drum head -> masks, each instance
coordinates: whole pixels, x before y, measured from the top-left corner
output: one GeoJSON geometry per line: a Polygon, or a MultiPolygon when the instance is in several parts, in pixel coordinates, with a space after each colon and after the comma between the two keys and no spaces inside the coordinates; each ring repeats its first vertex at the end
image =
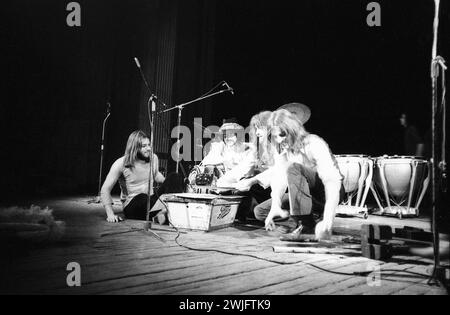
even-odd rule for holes
{"type": "Polygon", "coordinates": [[[378,158],[375,165],[374,180],[377,187],[383,189],[382,177],[385,179],[387,187],[387,193],[395,199],[396,203],[400,204],[402,200],[408,198],[412,190],[413,194],[412,198],[416,199],[418,193],[421,187],[420,187],[428,173],[428,161],[408,156],[384,156],[378,158]],[[414,184],[413,188],[410,186],[414,184]]]}
{"type": "Polygon", "coordinates": [[[343,182],[344,188],[346,193],[349,193],[357,191],[359,187],[359,183],[361,180],[365,180],[369,173],[369,157],[365,155],[335,155],[336,160],[338,164],[339,169],[341,173],[344,177],[343,182]]]}
{"type": "Polygon", "coordinates": [[[342,154],[336,155],[337,154],[333,155],[337,158],[370,158],[370,156],[369,155],[357,154],[342,154]]]}
{"type": "Polygon", "coordinates": [[[379,164],[408,164],[414,163],[423,164],[428,164],[428,161],[414,156],[398,156],[396,155],[392,156],[388,156],[384,155],[386,156],[381,156],[376,158],[376,163],[379,164]]]}
{"type": "Polygon", "coordinates": [[[293,114],[297,116],[302,123],[303,124],[305,124],[309,119],[311,115],[311,112],[308,106],[305,105],[300,103],[290,103],[283,105],[276,110],[283,109],[285,109],[289,111],[293,114]]]}

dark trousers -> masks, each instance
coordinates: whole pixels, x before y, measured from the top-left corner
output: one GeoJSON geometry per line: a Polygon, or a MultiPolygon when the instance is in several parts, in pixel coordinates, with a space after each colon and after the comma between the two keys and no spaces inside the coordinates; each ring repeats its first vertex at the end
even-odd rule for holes
{"type": "Polygon", "coordinates": [[[248,192],[240,192],[239,195],[243,195],[244,197],[239,206],[236,218],[240,220],[244,220],[248,217],[251,217],[254,212],[254,207],[270,198],[271,189],[269,188],[265,189],[257,184],[252,186],[248,192]]]}
{"type": "MultiPolygon", "coordinates": [[[[288,186],[288,192],[283,195],[281,205],[282,209],[290,209],[291,217],[296,217],[305,224],[313,224],[313,213],[322,214],[324,209],[325,201],[325,190],[323,184],[316,171],[299,164],[295,163],[289,167],[287,172],[288,186]]],[[[255,218],[264,222],[271,208],[272,199],[269,199],[256,206],[254,209],[255,218]]],[[[346,194],[343,186],[341,186],[340,195],[340,199],[342,200],[346,194]]]]}
{"type": "MultiPolygon", "coordinates": [[[[159,196],[166,193],[179,193],[184,191],[184,180],[181,174],[171,173],[167,177],[163,184],[157,189],[155,194],[150,197],[150,207],[151,209],[158,199],[158,195],[159,196]]],[[[143,193],[138,195],[133,198],[130,202],[123,210],[126,219],[146,220],[147,212],[147,207],[148,195],[143,193]]],[[[160,211],[152,211],[149,218],[150,219],[157,215],[160,211]]]]}
{"type": "MultiPolygon", "coordinates": [[[[123,210],[126,219],[142,220],[146,220],[147,212],[147,207],[148,195],[143,193],[134,197],[130,202],[123,210]]],[[[150,209],[155,204],[158,198],[155,194],[150,197],[150,209]]],[[[154,211],[150,213],[150,219],[154,217],[159,211],[154,211]]]]}

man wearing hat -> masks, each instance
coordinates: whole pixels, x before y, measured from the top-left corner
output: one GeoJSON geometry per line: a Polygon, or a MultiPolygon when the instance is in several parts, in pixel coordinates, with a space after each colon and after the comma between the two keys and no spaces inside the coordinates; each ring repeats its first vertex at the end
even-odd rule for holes
{"type": "Polygon", "coordinates": [[[202,160],[202,164],[206,166],[213,166],[223,165],[224,175],[219,180],[219,186],[228,186],[227,184],[235,183],[241,178],[245,176],[242,172],[245,172],[240,166],[242,162],[247,156],[249,153],[248,147],[244,143],[244,128],[238,124],[235,118],[225,119],[219,130],[219,138],[223,141],[212,142],[210,151],[206,157],[202,160]]]}

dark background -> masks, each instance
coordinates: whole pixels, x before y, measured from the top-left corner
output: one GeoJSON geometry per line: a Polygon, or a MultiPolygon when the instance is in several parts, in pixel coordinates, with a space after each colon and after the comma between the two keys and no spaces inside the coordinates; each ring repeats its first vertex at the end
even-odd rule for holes
{"type": "MultiPolygon", "coordinates": [[[[152,87],[155,81],[165,81],[169,87],[156,92],[171,106],[196,98],[222,80],[226,80],[235,90],[235,96],[225,94],[184,108],[182,124],[192,127],[192,117],[203,117],[203,125],[220,125],[223,118],[235,117],[246,127],[252,115],[264,109],[272,110],[288,102],[301,102],[311,107],[312,117],[306,125],[308,130],[325,138],[335,154],[402,154],[402,136],[398,118],[401,111],[408,110],[421,133],[425,133],[431,125],[431,86],[430,71],[434,1],[381,1],[381,27],[370,27],[366,24],[368,0],[304,0],[300,1],[230,0],[138,0],[124,1],[112,0],[80,1],[83,26],[72,28],[66,25],[66,5],[71,1],[51,0],[17,0],[1,3],[7,16],[1,21],[3,85],[4,91],[0,112],[3,140],[1,154],[4,168],[1,177],[4,196],[13,200],[35,196],[70,194],[97,194],[101,131],[107,101],[112,104],[112,114],[107,126],[104,176],[113,161],[123,153],[127,137],[132,130],[146,127],[145,102],[147,95],[133,60],[134,55],[139,57],[152,87]],[[166,73],[155,70],[165,57],[173,68],[166,73]],[[166,39],[160,34],[169,29],[174,31],[166,39]],[[163,54],[173,46],[174,56],[163,54]]],[[[447,2],[441,1],[438,53],[445,58],[450,56],[449,30],[450,12],[447,2]]],[[[175,110],[167,127],[172,127],[177,123],[175,110]]],[[[168,133],[157,133],[155,137],[169,137],[168,133]]]]}

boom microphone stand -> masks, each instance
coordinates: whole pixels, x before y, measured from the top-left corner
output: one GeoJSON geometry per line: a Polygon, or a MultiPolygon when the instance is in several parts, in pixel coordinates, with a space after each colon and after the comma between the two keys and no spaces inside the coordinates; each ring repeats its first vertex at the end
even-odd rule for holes
{"type": "Polygon", "coordinates": [[[178,105],[172,107],[162,111],[159,113],[163,113],[168,112],[175,109],[178,109],[178,119],[177,126],[178,130],[177,139],[177,154],[176,171],[177,175],[179,171],[179,165],[180,161],[179,157],[180,143],[180,135],[181,121],[182,111],[184,107],[191,104],[211,97],[225,92],[231,92],[234,96],[234,91],[224,80],[221,85],[226,87],[226,88],[210,94],[205,95],[185,103],[178,105]]]}
{"type": "Polygon", "coordinates": [[[101,143],[100,165],[99,169],[98,188],[98,195],[93,199],[88,201],[88,203],[100,203],[101,201],[100,193],[101,189],[102,177],[103,164],[104,154],[104,148],[105,130],[107,121],[111,113],[111,105],[108,101],[107,104],[107,109],[106,116],[103,122],[102,132],[101,143]]]}

